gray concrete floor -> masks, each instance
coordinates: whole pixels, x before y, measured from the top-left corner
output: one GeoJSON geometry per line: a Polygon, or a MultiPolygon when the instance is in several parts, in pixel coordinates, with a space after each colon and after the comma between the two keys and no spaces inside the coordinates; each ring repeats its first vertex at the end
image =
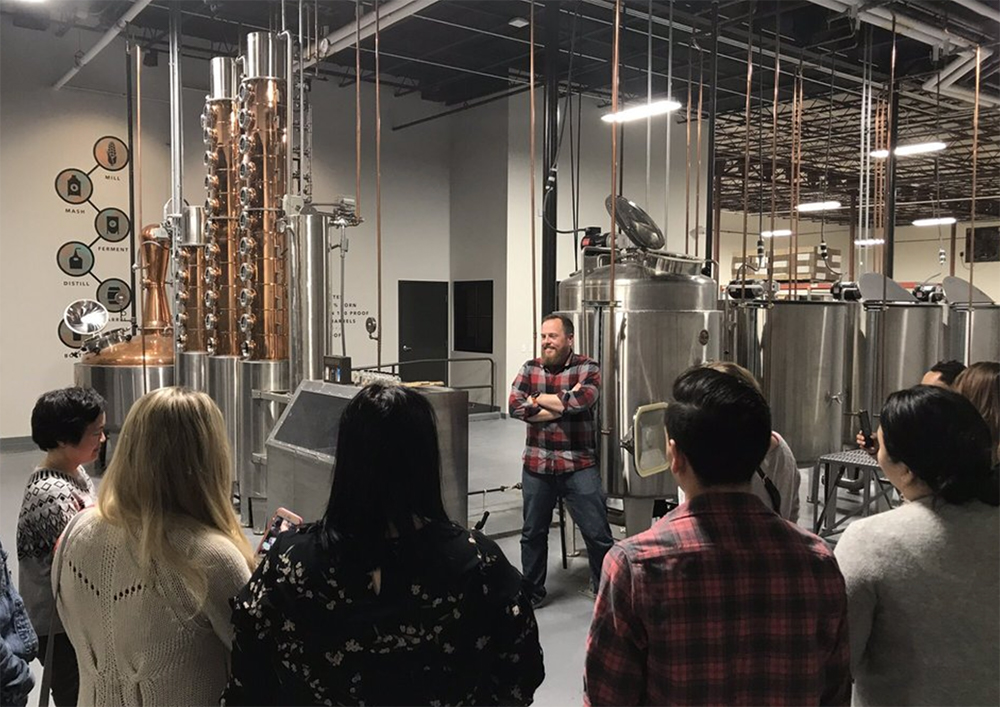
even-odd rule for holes
{"type": "MultiPolygon", "coordinates": [[[[568,558],[568,569],[561,568],[559,531],[554,527],[550,533],[547,589],[550,600],[536,612],[545,656],[546,679],[535,695],[535,704],[544,706],[581,705],[584,656],[593,603],[583,592],[589,581],[589,568],[582,542],[577,542],[580,552],[568,558]]],[[[470,422],[469,463],[469,492],[502,486],[512,486],[520,481],[521,467],[520,457],[524,440],[524,423],[508,419],[470,422]]],[[[521,525],[521,494],[517,489],[469,497],[469,525],[478,522],[487,509],[491,514],[483,531],[495,538],[513,566],[520,568],[519,532],[521,525]]],[[[41,458],[38,451],[16,452],[0,452],[0,538],[11,557],[11,571],[16,582],[17,569],[15,541],[17,515],[27,477],[41,458]]],[[[801,513],[805,527],[812,514],[812,508],[805,500],[808,483],[808,470],[803,470],[801,513]]],[[[616,538],[624,537],[623,529],[613,528],[616,538]]],[[[35,661],[36,676],[40,682],[40,665],[35,661]]],[[[36,704],[37,690],[28,704],[36,704]]],[[[253,543],[260,539],[247,532],[253,543]]]]}

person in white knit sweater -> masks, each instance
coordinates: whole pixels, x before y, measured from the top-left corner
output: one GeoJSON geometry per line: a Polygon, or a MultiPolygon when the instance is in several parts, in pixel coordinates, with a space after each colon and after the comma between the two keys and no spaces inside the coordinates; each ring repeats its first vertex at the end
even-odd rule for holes
{"type": "Polygon", "coordinates": [[[142,704],[197,705],[217,704],[227,679],[232,637],[230,599],[248,582],[255,559],[231,505],[232,461],[222,414],[208,395],[179,388],[162,388],[139,398],[127,416],[111,463],[101,485],[96,509],[85,511],[66,531],[55,554],[52,575],[57,610],[77,655],[80,675],[79,704],[118,706],[142,704]]]}
{"type": "Polygon", "coordinates": [[[956,392],[923,385],[891,394],[882,410],[878,435],[878,463],[888,479],[900,492],[906,502],[896,509],[850,523],[834,551],[846,582],[855,705],[1000,705],[1000,642],[1000,490],[995,472],[990,469],[991,438],[985,422],[972,403],[956,392]]]}

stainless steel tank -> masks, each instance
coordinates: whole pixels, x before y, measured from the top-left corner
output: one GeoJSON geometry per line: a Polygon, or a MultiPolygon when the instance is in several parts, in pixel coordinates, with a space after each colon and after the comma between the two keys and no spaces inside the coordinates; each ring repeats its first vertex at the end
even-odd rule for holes
{"type": "Polygon", "coordinates": [[[289,369],[287,360],[274,361],[240,361],[238,370],[239,412],[237,427],[237,479],[239,484],[241,500],[240,512],[242,524],[254,527],[254,531],[262,531],[268,519],[266,515],[267,487],[267,463],[265,443],[284,407],[279,396],[288,392],[289,369]]]}
{"type": "Polygon", "coordinates": [[[946,358],[961,361],[967,364],[983,361],[1000,361],[1000,304],[974,303],[970,309],[968,303],[956,303],[949,306],[949,316],[947,329],[946,358]]]}
{"type": "Polygon", "coordinates": [[[877,416],[887,396],[893,392],[919,384],[924,373],[943,358],[943,305],[926,303],[865,301],[865,354],[863,359],[861,404],[877,416]]]}
{"type": "Polygon", "coordinates": [[[715,281],[701,275],[701,260],[663,254],[631,253],[616,264],[613,293],[609,265],[576,273],[559,284],[559,304],[561,311],[577,323],[576,350],[601,362],[602,388],[599,409],[601,428],[610,431],[600,439],[600,465],[607,495],[626,499],[626,520],[630,533],[649,526],[652,499],[676,497],[677,485],[669,471],[647,476],[638,474],[633,446],[634,418],[640,406],[669,401],[675,379],[688,367],[720,357],[722,321],[715,281]],[[639,506],[644,517],[630,520],[628,499],[649,500],[639,506]],[[617,303],[613,313],[607,303],[612,299],[617,303]]]}
{"type": "Polygon", "coordinates": [[[771,408],[773,428],[785,438],[800,464],[811,464],[824,454],[841,450],[843,431],[843,414],[845,351],[848,305],[841,302],[815,301],[777,301],[768,309],[763,342],[764,389],[771,408]]]}

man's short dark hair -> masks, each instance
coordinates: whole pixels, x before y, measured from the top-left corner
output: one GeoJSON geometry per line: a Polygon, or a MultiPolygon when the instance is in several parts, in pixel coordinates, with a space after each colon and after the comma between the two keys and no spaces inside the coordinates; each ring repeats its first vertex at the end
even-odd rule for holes
{"type": "Polygon", "coordinates": [[[87,427],[97,419],[105,409],[105,401],[95,390],[77,387],[70,387],[45,393],[37,401],[33,409],[31,419],[32,439],[38,447],[44,451],[55,449],[62,443],[73,445],[79,444],[87,427]]]}
{"type": "Polygon", "coordinates": [[[940,374],[941,381],[946,385],[951,386],[959,374],[967,367],[962,363],[956,360],[950,360],[948,361],[940,361],[930,368],[930,372],[935,372],[940,374]]]}
{"type": "Polygon", "coordinates": [[[574,325],[571,319],[565,315],[561,314],[553,313],[545,316],[542,320],[543,325],[547,321],[554,320],[558,320],[562,323],[563,333],[567,336],[574,336],[574,325]]]}
{"type": "Polygon", "coordinates": [[[760,392],[739,377],[708,368],[694,367],[683,374],[674,382],[673,393],[674,401],[670,403],[666,414],[668,435],[688,459],[699,482],[706,486],[748,483],[768,451],[771,437],[771,419],[769,407],[760,392]]]}

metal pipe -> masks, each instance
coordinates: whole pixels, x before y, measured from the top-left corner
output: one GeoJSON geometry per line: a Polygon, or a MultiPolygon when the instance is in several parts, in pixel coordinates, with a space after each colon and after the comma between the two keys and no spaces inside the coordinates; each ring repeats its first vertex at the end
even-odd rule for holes
{"type": "Polygon", "coordinates": [[[291,238],[296,244],[296,264],[297,278],[291,284],[297,305],[298,319],[292,333],[295,342],[291,348],[291,371],[290,390],[294,390],[302,380],[322,380],[324,358],[327,336],[326,332],[327,254],[326,237],[328,221],[326,216],[318,213],[302,213],[293,220],[294,232],[291,238]]]}
{"type": "Polygon", "coordinates": [[[972,160],[971,209],[968,252],[969,267],[968,312],[969,321],[966,330],[964,353],[966,364],[972,363],[971,357],[975,314],[973,306],[974,294],[974,270],[976,259],[976,200],[978,169],[978,150],[982,53],[981,48],[977,47],[975,62],[975,78],[974,91],[975,95],[973,116],[972,137],[973,141],[972,152],[972,160]]]}
{"type": "Polygon", "coordinates": [[[996,22],[1000,22],[1000,11],[994,6],[987,5],[977,0],[954,0],[954,2],[996,22]]]}
{"type": "MultiPolygon", "coordinates": [[[[169,17],[169,67],[171,159],[171,197],[167,217],[169,221],[171,233],[171,260],[178,268],[180,248],[181,214],[183,207],[183,112],[181,52],[181,27],[182,19],[179,5],[175,3],[171,7],[169,17]]],[[[183,350],[183,313],[177,312],[177,324],[174,331],[174,357],[175,367],[179,364],[183,350]]],[[[179,272],[174,272],[174,298],[181,292],[179,272]]],[[[179,370],[174,375],[179,378],[179,370]]]]}
{"type": "MultiPolygon", "coordinates": [[[[710,77],[711,83],[709,113],[708,138],[708,161],[706,179],[708,190],[706,196],[706,249],[705,253],[706,261],[710,261],[718,255],[713,249],[713,243],[715,231],[718,225],[713,204],[715,198],[714,187],[716,167],[715,155],[716,151],[716,122],[718,87],[719,4],[717,0],[713,4],[713,22],[712,41],[713,47],[710,62],[710,77]]],[[[752,64],[752,39],[748,43],[748,64],[752,64]]],[[[721,271],[717,277],[721,278],[721,271]]]]}
{"type": "Polygon", "coordinates": [[[560,13],[558,3],[549,3],[545,7],[545,69],[545,140],[543,156],[543,197],[541,285],[541,315],[547,315],[556,309],[556,268],[557,250],[556,243],[558,184],[555,166],[558,158],[559,121],[558,116],[559,90],[559,70],[558,57],[560,13]]]}
{"type": "Polygon", "coordinates": [[[530,47],[529,70],[529,175],[531,277],[532,305],[530,314],[532,322],[533,356],[538,354],[537,293],[536,232],[536,202],[535,198],[536,186],[535,182],[536,148],[536,111],[535,88],[535,0],[531,0],[530,8],[529,29],[530,47]]]}
{"type": "Polygon", "coordinates": [[[380,7],[376,1],[374,12],[375,83],[375,107],[376,119],[375,126],[376,158],[376,262],[377,312],[378,332],[376,343],[377,363],[381,364],[382,358],[383,323],[382,316],[382,225],[381,198],[381,97],[380,74],[380,34],[381,30],[380,7]]]}
{"type": "Polygon", "coordinates": [[[385,28],[434,4],[438,0],[391,0],[382,6],[376,2],[376,12],[370,12],[359,19],[359,29],[346,25],[320,39],[307,49],[305,54],[308,58],[302,64],[303,69],[311,67],[319,61],[335,54],[374,34],[376,30],[376,19],[378,15],[378,24],[385,28]]]}
{"type": "Polygon", "coordinates": [[[889,131],[888,142],[889,157],[886,161],[886,193],[885,216],[885,266],[883,271],[887,278],[892,278],[894,270],[895,234],[896,208],[896,185],[897,157],[895,152],[898,141],[899,91],[892,90],[890,101],[889,131]]]}
{"type": "MultiPolygon", "coordinates": [[[[135,202],[135,156],[136,152],[135,145],[134,127],[135,113],[133,95],[134,91],[132,65],[132,48],[127,42],[125,55],[126,71],[126,101],[127,123],[127,136],[129,155],[128,171],[129,227],[129,246],[130,262],[134,264],[136,255],[135,242],[136,207],[135,202]]],[[[131,333],[134,337],[137,329],[136,270],[130,266],[131,333]]],[[[140,50],[135,46],[136,56],[140,50]]]]}
{"type": "Polygon", "coordinates": [[[75,65],[64,74],[52,87],[57,91],[64,86],[85,66],[110,44],[140,12],[148,6],[152,0],[136,0],[129,8],[101,37],[94,46],[80,57],[74,61],[75,65]]]}

